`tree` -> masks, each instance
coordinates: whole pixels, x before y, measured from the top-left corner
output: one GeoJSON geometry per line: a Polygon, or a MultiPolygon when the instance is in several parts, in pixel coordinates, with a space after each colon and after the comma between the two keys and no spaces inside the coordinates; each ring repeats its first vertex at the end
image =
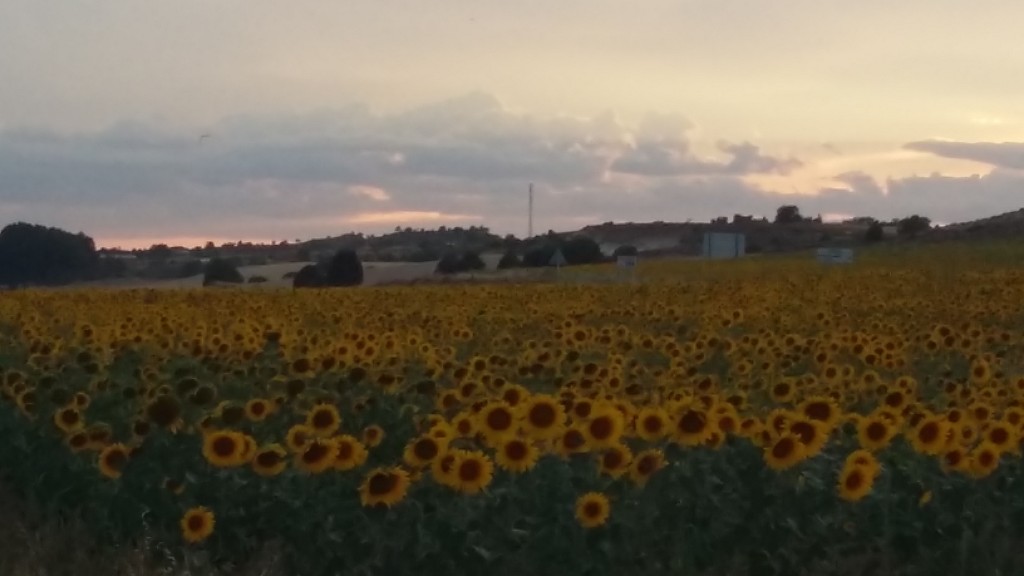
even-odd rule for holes
{"type": "Polygon", "coordinates": [[[81,233],[75,234],[56,228],[19,222],[5,227],[0,233],[0,284],[15,285],[33,284],[44,285],[60,285],[95,277],[98,268],[99,258],[93,239],[81,233]]]}
{"type": "Polygon", "coordinates": [[[361,261],[355,251],[348,249],[340,249],[328,262],[324,276],[327,285],[336,287],[357,286],[363,284],[364,274],[363,267],[361,261]]]}
{"type": "Polygon", "coordinates": [[[897,233],[901,236],[914,237],[918,234],[931,229],[931,222],[929,218],[914,214],[915,215],[899,220],[897,227],[897,233]]]}
{"type": "Polygon", "coordinates": [[[562,251],[567,263],[571,265],[577,265],[598,263],[604,261],[604,256],[598,243],[590,238],[582,236],[577,236],[565,242],[561,247],[562,251]]]}
{"type": "Polygon", "coordinates": [[[209,261],[206,265],[204,273],[203,285],[208,286],[215,283],[235,283],[239,284],[244,282],[244,278],[235,265],[226,259],[214,258],[209,261]]]}
{"type": "Polygon", "coordinates": [[[292,279],[293,288],[317,288],[325,286],[325,280],[319,268],[313,264],[308,264],[295,273],[292,279]]]}
{"type": "Polygon", "coordinates": [[[868,228],[865,233],[864,240],[869,243],[873,243],[880,242],[884,237],[884,228],[880,222],[874,221],[868,228]]]}
{"type": "Polygon", "coordinates": [[[777,211],[774,222],[777,224],[789,224],[802,222],[804,220],[797,205],[783,205],[778,208],[777,211]]]}
{"type": "Polygon", "coordinates": [[[613,255],[614,258],[618,258],[620,256],[638,256],[638,250],[635,246],[629,245],[621,245],[614,250],[613,255]]]}
{"type": "Polygon", "coordinates": [[[513,251],[508,251],[502,256],[497,265],[497,270],[502,270],[514,268],[521,266],[521,262],[517,254],[513,251]]]}
{"type": "Polygon", "coordinates": [[[455,252],[450,252],[443,255],[435,267],[435,273],[439,274],[448,275],[455,274],[461,272],[461,259],[455,252]]]}
{"type": "Polygon", "coordinates": [[[477,252],[471,251],[466,251],[461,255],[459,265],[461,271],[477,271],[486,269],[486,264],[477,252]]]}

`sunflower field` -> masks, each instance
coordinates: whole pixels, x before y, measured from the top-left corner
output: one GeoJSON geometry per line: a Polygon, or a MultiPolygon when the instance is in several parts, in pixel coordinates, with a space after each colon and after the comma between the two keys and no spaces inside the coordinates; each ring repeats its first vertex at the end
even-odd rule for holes
{"type": "Polygon", "coordinates": [[[1024,574],[1019,546],[1024,539],[1024,274],[1016,247],[984,250],[947,247],[868,255],[850,267],[822,268],[805,255],[715,263],[674,261],[642,263],[634,283],[426,286],[311,291],[87,290],[7,292],[0,299],[0,480],[53,514],[80,516],[108,546],[128,546],[144,537],[190,567],[233,565],[272,545],[284,550],[289,574],[719,574],[1024,574]]]}

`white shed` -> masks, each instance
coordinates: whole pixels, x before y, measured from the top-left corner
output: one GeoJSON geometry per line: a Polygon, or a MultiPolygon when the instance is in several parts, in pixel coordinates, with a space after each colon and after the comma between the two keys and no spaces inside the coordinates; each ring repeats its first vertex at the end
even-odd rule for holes
{"type": "Polygon", "coordinates": [[[738,258],[744,256],[746,247],[745,234],[713,232],[707,232],[704,234],[702,254],[704,258],[715,259],[721,259],[738,258]]]}

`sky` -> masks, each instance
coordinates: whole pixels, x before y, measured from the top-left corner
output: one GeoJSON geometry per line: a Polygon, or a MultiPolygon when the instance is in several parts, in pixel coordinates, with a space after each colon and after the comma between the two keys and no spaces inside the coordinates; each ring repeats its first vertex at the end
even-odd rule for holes
{"type": "Polygon", "coordinates": [[[71,2],[0,0],[0,223],[27,221],[89,233],[102,246],[143,247],[159,241],[189,246],[206,242],[309,239],[355,231],[380,234],[396,227],[487,226],[497,233],[527,234],[527,186],[535,188],[534,231],[566,231],[601,222],[698,221],[736,213],[772,216],[779,204],[796,204],[807,215],[897,217],[919,213],[946,224],[1024,208],[1024,51],[1018,48],[1024,3],[1007,0],[639,0],[517,0],[344,0],[78,0],[71,2]]]}

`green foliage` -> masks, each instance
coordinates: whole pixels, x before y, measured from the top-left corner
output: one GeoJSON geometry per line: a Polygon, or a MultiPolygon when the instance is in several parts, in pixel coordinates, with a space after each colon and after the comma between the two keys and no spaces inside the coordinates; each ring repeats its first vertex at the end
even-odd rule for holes
{"type": "Polygon", "coordinates": [[[901,236],[913,237],[922,232],[929,230],[931,227],[931,222],[929,218],[918,215],[915,215],[899,220],[897,227],[897,233],[901,236]]]}
{"type": "Polygon", "coordinates": [[[217,258],[211,260],[206,264],[204,272],[203,285],[206,286],[216,283],[235,283],[239,284],[244,282],[244,278],[237,268],[231,261],[224,259],[217,258]]]}
{"type": "Polygon", "coordinates": [[[298,272],[290,273],[293,283],[293,288],[316,288],[323,287],[327,284],[318,266],[310,264],[300,269],[298,272]]]}
{"type": "Polygon", "coordinates": [[[450,252],[444,255],[438,262],[435,269],[435,273],[447,275],[484,270],[487,266],[478,253],[471,251],[467,251],[460,254],[450,252]]]}
{"type": "Polygon", "coordinates": [[[99,261],[93,239],[81,233],[73,234],[57,228],[19,222],[4,227],[0,234],[0,285],[60,285],[94,277],[99,261]]]}
{"type": "Polygon", "coordinates": [[[778,208],[776,214],[774,221],[777,224],[791,224],[805,221],[796,205],[783,205],[778,208]]]}
{"type": "Polygon", "coordinates": [[[864,236],[864,240],[869,243],[876,243],[882,241],[884,237],[884,230],[882,224],[879,222],[875,221],[867,229],[864,236]]]}
{"type": "Polygon", "coordinates": [[[497,270],[502,270],[521,267],[522,263],[515,251],[508,251],[502,256],[497,265],[497,270]]]}
{"type": "Polygon", "coordinates": [[[629,245],[621,245],[614,250],[613,254],[613,258],[617,258],[620,256],[638,256],[638,250],[635,246],[629,245]]]}
{"type": "Polygon", "coordinates": [[[327,286],[338,287],[357,286],[363,283],[364,275],[362,263],[355,251],[348,249],[342,249],[335,253],[333,257],[328,261],[324,274],[324,281],[327,286]]]}

